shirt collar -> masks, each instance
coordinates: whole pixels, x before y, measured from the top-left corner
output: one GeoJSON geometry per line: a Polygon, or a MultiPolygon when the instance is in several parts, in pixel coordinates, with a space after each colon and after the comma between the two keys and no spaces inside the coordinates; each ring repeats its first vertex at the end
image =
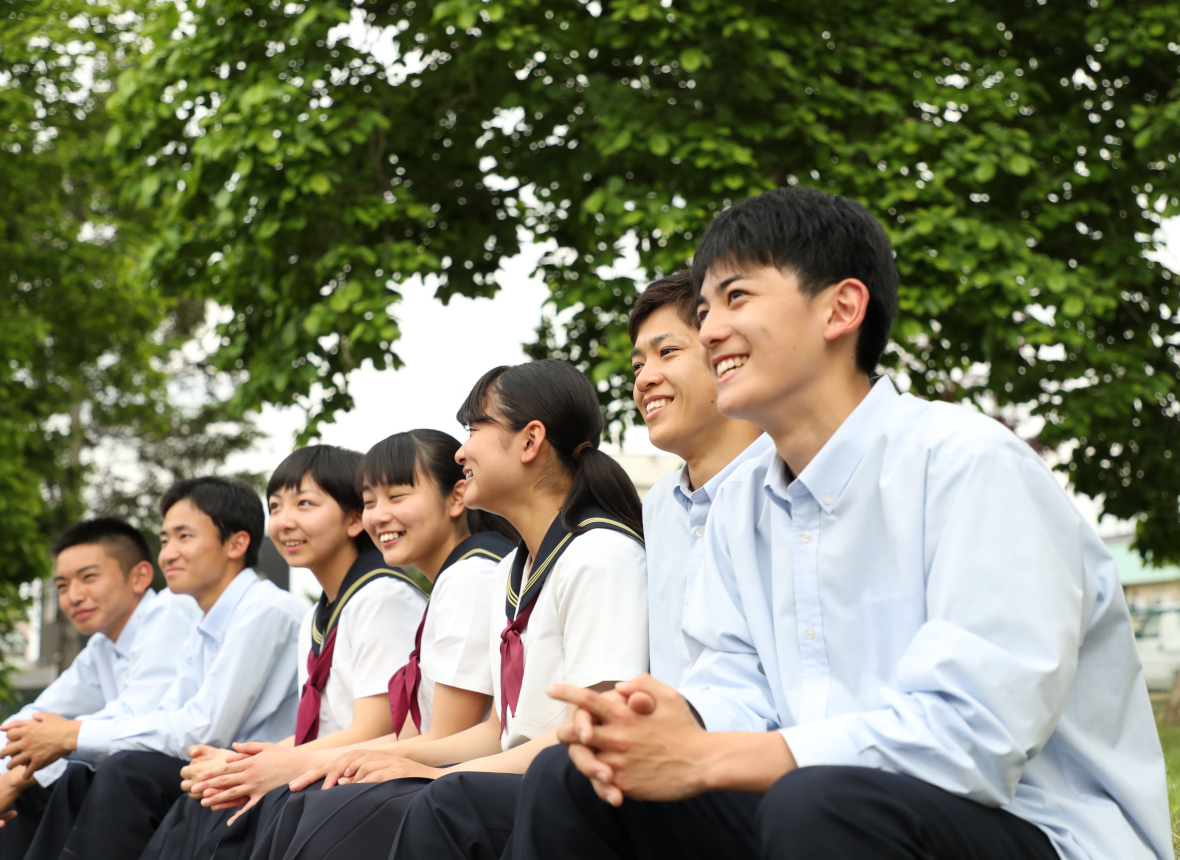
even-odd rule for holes
{"type": "Polygon", "coordinates": [[[682,469],[678,483],[673,490],[673,495],[684,508],[690,509],[694,503],[711,503],[722,483],[745,461],[758,456],[774,446],[768,435],[762,434],[699,489],[693,490],[689,481],[689,472],[687,462],[682,469]]]}
{"type": "Polygon", "coordinates": [[[237,574],[201,621],[197,628],[205,635],[219,641],[224,637],[231,619],[237,607],[249,588],[260,580],[252,568],[246,568],[237,574]]]}
{"type": "Polygon", "coordinates": [[[139,630],[143,623],[149,607],[157,598],[156,592],[150,586],[144,593],[113,645],[115,651],[118,656],[125,657],[129,654],[139,630]]]}
{"type": "MultiPolygon", "coordinates": [[[[796,479],[819,504],[826,513],[830,513],[875,436],[880,432],[886,414],[898,400],[899,395],[889,378],[881,377],[873,385],[868,394],[845,420],[796,479]]],[[[788,474],[783,461],[777,455],[775,467],[768,470],[764,481],[767,491],[790,503],[788,474]]]]}

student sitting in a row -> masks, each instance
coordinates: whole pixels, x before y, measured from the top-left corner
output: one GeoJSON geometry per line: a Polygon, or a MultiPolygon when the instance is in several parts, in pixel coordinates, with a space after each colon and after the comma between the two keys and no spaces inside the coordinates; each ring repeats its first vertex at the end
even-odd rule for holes
{"type": "Polygon", "coordinates": [[[255,737],[277,742],[288,734],[295,720],[296,696],[295,641],[302,608],[296,599],[253,573],[265,523],[259,496],[246,485],[217,478],[199,478],[178,482],[163,496],[160,564],[171,591],[192,596],[204,615],[194,627],[170,632],[182,644],[175,679],[155,709],[139,713],[110,713],[82,722],[77,737],[77,755],[99,764],[93,772],[85,764],[70,764],[55,785],[26,858],[30,860],[55,860],[62,855],[79,858],[137,858],[175,799],[182,793],[180,772],[190,747],[199,744],[221,746],[255,737]]]}
{"type": "MultiPolygon", "coordinates": [[[[360,521],[391,567],[416,567],[432,585],[428,605],[408,624],[386,616],[384,622],[398,621],[411,638],[414,650],[380,678],[380,703],[387,725],[399,726],[401,743],[418,743],[455,734],[481,722],[488,713],[492,684],[489,671],[487,611],[497,563],[514,548],[515,531],[501,518],[464,507],[464,476],[454,457],[460,443],[445,433],[428,429],[397,434],[377,444],[349,472],[350,488],[363,508],[360,521]]],[[[264,748],[249,744],[238,746],[247,756],[203,777],[193,788],[210,808],[249,808],[265,797],[254,828],[219,829],[208,836],[208,845],[195,852],[179,840],[159,857],[246,857],[258,841],[269,843],[279,816],[294,822],[307,794],[290,795],[286,784],[309,769],[336,759],[338,751],[326,745],[308,743],[292,748],[264,748]]],[[[352,745],[370,747],[398,742],[398,734],[352,745]]]]}
{"type": "MultiPolygon", "coordinates": [[[[151,589],[153,570],[149,546],[140,531],[115,518],[100,518],[78,523],[66,530],[51,547],[54,560],[53,582],[60,611],[89,642],[68,668],[32,702],[8,721],[4,754],[12,756],[0,778],[0,811],[9,810],[0,831],[0,858],[23,858],[33,839],[54,785],[71,761],[79,761],[76,752],[82,721],[98,717],[142,714],[155,709],[174,680],[183,641],[202,615],[193,598],[166,590],[158,594],[151,589]]],[[[77,772],[82,779],[93,776],[90,766],[77,772]]]]}
{"type": "Polygon", "coordinates": [[[391,729],[386,690],[389,678],[412,649],[413,630],[425,606],[429,582],[388,564],[362,527],[362,500],[355,481],[361,454],[334,446],[320,445],[299,449],[284,460],[271,476],[267,489],[269,513],[268,533],[284,559],[292,566],[310,568],[323,590],[316,605],[307,612],[299,629],[298,666],[301,694],[294,734],[276,743],[236,743],[231,751],[202,746],[192,748],[193,762],[182,771],[190,796],[177,799],[142,856],[168,858],[226,856],[243,842],[251,843],[260,817],[253,810],[227,832],[226,825],[239,816],[239,811],[214,812],[207,808],[202,782],[212,772],[250,764],[254,776],[271,775],[293,754],[296,743],[300,750],[328,749],[381,736],[391,729]]]}

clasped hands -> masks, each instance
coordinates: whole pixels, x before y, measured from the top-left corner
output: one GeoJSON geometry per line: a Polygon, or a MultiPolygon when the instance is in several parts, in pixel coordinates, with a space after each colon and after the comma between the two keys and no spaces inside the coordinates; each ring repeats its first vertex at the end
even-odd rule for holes
{"type": "Polygon", "coordinates": [[[27,719],[12,721],[0,727],[7,735],[7,743],[0,751],[0,758],[11,757],[8,766],[9,770],[24,766],[26,778],[30,778],[33,773],[76,749],[79,723],[50,712],[38,712],[27,719]]]}
{"type": "Polygon", "coordinates": [[[561,684],[549,686],[547,695],[575,707],[572,718],[558,729],[557,738],[568,747],[572,763],[591,783],[599,797],[617,808],[625,797],[651,801],[673,801],[691,797],[708,790],[703,778],[703,766],[708,753],[708,734],[699,724],[686,700],[673,688],[659,682],[646,673],[628,681],[618,683],[613,690],[600,693],[590,689],[561,684]]]}

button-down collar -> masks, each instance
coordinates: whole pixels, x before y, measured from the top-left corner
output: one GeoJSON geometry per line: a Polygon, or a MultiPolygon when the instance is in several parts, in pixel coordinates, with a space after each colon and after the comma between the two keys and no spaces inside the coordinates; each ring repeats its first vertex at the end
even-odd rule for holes
{"type": "Polygon", "coordinates": [[[887,413],[897,401],[899,396],[891,381],[883,376],[875,382],[868,394],[834,433],[794,482],[789,481],[789,473],[781,461],[774,467],[767,469],[764,484],[768,492],[790,504],[793,494],[799,492],[792,487],[797,483],[810,494],[825,512],[829,514],[861,461],[874,435],[873,428],[881,425],[887,413]]]}

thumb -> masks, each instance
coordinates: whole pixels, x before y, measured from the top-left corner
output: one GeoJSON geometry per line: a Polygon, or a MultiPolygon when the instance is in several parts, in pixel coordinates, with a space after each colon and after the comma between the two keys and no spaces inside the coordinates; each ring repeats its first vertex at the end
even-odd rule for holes
{"type": "Polygon", "coordinates": [[[654,713],[656,706],[656,701],[649,693],[642,691],[637,691],[630,696],[627,703],[629,708],[636,714],[644,716],[654,713]]]}
{"type": "Polygon", "coordinates": [[[265,744],[258,742],[241,742],[232,744],[233,748],[238,752],[247,755],[253,755],[261,752],[266,748],[265,744]]]}

